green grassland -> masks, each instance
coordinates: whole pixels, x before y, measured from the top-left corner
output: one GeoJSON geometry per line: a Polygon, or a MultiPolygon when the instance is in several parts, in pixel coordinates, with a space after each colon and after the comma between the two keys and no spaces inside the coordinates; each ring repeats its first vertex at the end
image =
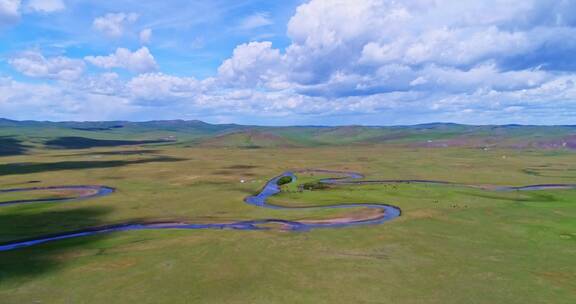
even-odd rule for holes
{"type": "MultiPolygon", "coordinates": [[[[384,203],[399,206],[403,211],[402,217],[382,225],[290,233],[277,228],[269,231],[194,230],[131,231],[60,241],[0,254],[0,303],[447,303],[576,303],[576,190],[520,192],[494,192],[457,186],[416,184],[335,186],[313,191],[298,191],[298,185],[322,178],[323,174],[299,173],[297,183],[283,186],[284,191],[270,202],[290,206],[318,206],[349,202],[384,203]]],[[[0,157],[0,189],[45,186],[89,184],[114,186],[118,192],[106,197],[67,203],[45,203],[0,207],[0,242],[77,229],[138,220],[184,220],[200,222],[269,218],[300,220],[338,217],[355,210],[278,210],[259,208],[243,203],[243,198],[258,191],[268,179],[286,170],[313,168],[363,172],[367,179],[429,179],[480,185],[519,185],[553,183],[576,183],[576,156],[568,149],[530,149],[458,147],[430,148],[411,144],[419,141],[392,136],[393,143],[367,141],[375,134],[354,130],[319,131],[306,128],[279,128],[272,137],[250,131],[249,141],[241,135],[230,136],[240,147],[218,138],[227,128],[209,131],[215,136],[177,130],[125,130],[93,131],[71,130],[69,126],[63,131],[0,128],[0,134],[20,139],[26,150],[0,157]],[[172,135],[178,136],[178,142],[89,147],[74,149],[45,145],[51,139],[74,136],[103,140],[153,140],[172,135]],[[275,135],[288,138],[290,145],[274,146],[275,135]],[[253,140],[266,143],[255,150],[253,140]]],[[[0,201],[39,198],[39,193],[0,194],[0,201]]],[[[518,135],[507,142],[522,141],[518,135]]]]}

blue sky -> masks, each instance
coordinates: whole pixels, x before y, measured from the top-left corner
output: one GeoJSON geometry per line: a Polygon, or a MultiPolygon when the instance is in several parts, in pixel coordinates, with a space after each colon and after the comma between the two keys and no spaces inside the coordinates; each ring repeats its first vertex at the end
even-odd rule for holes
{"type": "Polygon", "coordinates": [[[0,117],[15,119],[55,120],[119,120],[198,119],[210,122],[277,125],[308,124],[342,125],[347,124],[392,125],[442,121],[475,124],[576,124],[576,2],[567,0],[403,0],[288,0],[284,1],[246,0],[192,1],[176,0],[154,1],[119,0],[115,1],[65,0],[0,0],[0,117]]]}

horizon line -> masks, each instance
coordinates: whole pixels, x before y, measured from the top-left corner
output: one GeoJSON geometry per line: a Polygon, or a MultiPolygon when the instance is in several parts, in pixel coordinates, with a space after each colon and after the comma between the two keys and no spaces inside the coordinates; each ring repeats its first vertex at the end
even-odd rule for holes
{"type": "Polygon", "coordinates": [[[488,127],[492,126],[505,127],[576,127],[576,124],[559,124],[555,125],[551,124],[525,124],[515,123],[493,124],[472,124],[444,121],[446,122],[439,121],[427,122],[423,123],[405,124],[377,125],[348,124],[338,125],[310,125],[306,124],[300,125],[266,125],[230,123],[214,123],[208,122],[198,119],[192,119],[188,120],[184,119],[170,119],[148,120],[65,120],[60,121],[54,120],[23,120],[4,118],[0,117],[0,121],[6,121],[18,123],[24,123],[28,122],[33,123],[52,123],[56,124],[73,123],[136,123],[134,124],[140,123],[183,122],[193,122],[214,125],[232,125],[250,127],[366,127],[370,128],[383,127],[409,127],[433,125],[449,125],[458,126],[481,127],[488,127]]]}

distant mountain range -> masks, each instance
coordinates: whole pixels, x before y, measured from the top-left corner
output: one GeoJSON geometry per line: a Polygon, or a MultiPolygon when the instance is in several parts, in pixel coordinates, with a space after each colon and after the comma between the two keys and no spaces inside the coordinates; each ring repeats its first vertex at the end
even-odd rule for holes
{"type": "Polygon", "coordinates": [[[451,123],[432,123],[404,126],[300,126],[278,127],[254,126],[231,124],[211,124],[196,120],[174,120],[139,122],[119,121],[81,122],[18,121],[0,118],[0,146],[5,140],[4,150],[15,150],[7,147],[15,144],[14,140],[19,141],[19,147],[42,145],[57,148],[85,148],[103,146],[155,144],[174,144],[187,146],[240,148],[305,147],[340,145],[367,145],[376,144],[406,146],[421,148],[467,147],[488,149],[493,148],[572,149],[576,149],[576,126],[539,126],[510,124],[506,125],[466,125],[451,123]]]}
{"type": "MultiPolygon", "coordinates": [[[[15,125],[44,125],[65,126],[69,127],[74,126],[159,126],[177,126],[208,127],[212,126],[235,127],[257,127],[257,125],[222,124],[212,124],[199,120],[157,120],[137,122],[135,121],[63,121],[59,122],[49,121],[21,120],[15,120],[0,118],[0,126],[15,125]]],[[[470,127],[569,127],[576,128],[576,125],[556,125],[552,126],[538,125],[505,124],[503,125],[473,125],[444,122],[427,123],[410,125],[380,126],[363,126],[361,127],[378,128],[429,128],[465,126],[470,127]]],[[[319,125],[296,125],[286,127],[309,127],[328,128],[358,126],[358,125],[327,126],[319,125]]],[[[272,128],[282,128],[280,127],[269,127],[272,128]]]]}

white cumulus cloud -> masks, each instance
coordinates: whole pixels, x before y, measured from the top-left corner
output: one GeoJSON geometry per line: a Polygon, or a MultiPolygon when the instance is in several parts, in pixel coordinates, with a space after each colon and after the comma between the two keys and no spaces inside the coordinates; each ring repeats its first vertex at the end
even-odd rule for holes
{"type": "Polygon", "coordinates": [[[562,68],[562,64],[554,61],[564,56],[555,52],[576,50],[576,18],[571,14],[576,8],[576,3],[554,0],[543,2],[535,0],[489,0],[485,1],[415,0],[398,1],[390,0],[313,0],[300,6],[288,24],[288,36],[293,42],[283,51],[273,48],[268,41],[237,46],[232,57],[224,62],[219,70],[219,77],[241,86],[267,85],[269,89],[290,88],[303,94],[333,96],[373,95],[378,93],[416,89],[435,92],[483,88],[502,90],[522,89],[540,84],[551,75],[539,70],[562,68]],[[523,59],[527,56],[536,57],[530,64],[523,59]]]}
{"type": "Polygon", "coordinates": [[[190,98],[199,94],[200,84],[196,79],[188,77],[179,77],[158,73],[149,73],[147,74],[141,74],[127,82],[126,86],[129,96],[139,103],[159,105],[163,105],[162,101],[169,102],[177,99],[190,98]]]}
{"type": "Polygon", "coordinates": [[[28,3],[27,7],[32,10],[38,12],[47,13],[51,13],[60,11],[65,10],[66,6],[63,0],[30,0],[28,3]]]}
{"type": "Polygon", "coordinates": [[[85,66],[84,61],[77,59],[73,59],[61,56],[47,58],[37,51],[29,51],[23,53],[16,57],[10,59],[9,62],[13,68],[25,75],[31,77],[64,80],[73,80],[78,78],[83,74],[85,66]]]}
{"type": "Polygon", "coordinates": [[[272,48],[272,42],[253,42],[240,45],[235,49],[231,58],[224,61],[218,70],[218,74],[221,79],[229,84],[249,86],[261,85],[270,81],[277,76],[278,65],[281,60],[280,51],[272,48]]]}
{"type": "Polygon", "coordinates": [[[127,25],[133,24],[138,18],[138,14],[134,13],[109,13],[103,16],[95,18],[93,22],[93,28],[101,32],[110,37],[115,38],[121,37],[125,33],[125,29],[127,25]]]}
{"type": "Polygon", "coordinates": [[[107,69],[118,68],[126,69],[133,72],[140,73],[149,72],[157,70],[158,66],[153,56],[147,47],[143,47],[133,52],[128,49],[123,48],[119,48],[112,54],[105,56],[89,56],[85,57],[85,60],[98,67],[107,69]]]}

